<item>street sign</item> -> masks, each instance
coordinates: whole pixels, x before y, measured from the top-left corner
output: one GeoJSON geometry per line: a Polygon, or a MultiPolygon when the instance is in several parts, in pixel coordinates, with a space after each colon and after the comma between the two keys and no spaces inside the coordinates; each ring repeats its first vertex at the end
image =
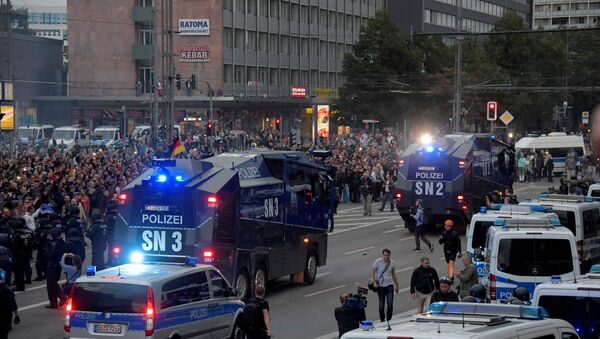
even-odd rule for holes
{"type": "Polygon", "coordinates": [[[510,124],[514,119],[514,117],[509,111],[505,111],[499,118],[506,126],[510,124]]]}
{"type": "Polygon", "coordinates": [[[582,111],[582,123],[585,124],[589,124],[589,111],[582,111]]]}

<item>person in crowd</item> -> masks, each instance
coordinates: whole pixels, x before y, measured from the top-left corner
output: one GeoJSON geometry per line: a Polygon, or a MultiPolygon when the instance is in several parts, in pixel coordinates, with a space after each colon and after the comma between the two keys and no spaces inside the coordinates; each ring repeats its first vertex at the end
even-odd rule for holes
{"type": "Polygon", "coordinates": [[[464,265],[464,269],[459,272],[456,276],[460,280],[459,291],[459,295],[461,299],[469,295],[470,288],[479,282],[476,265],[472,262],[472,257],[470,253],[466,252],[467,253],[462,254],[461,259],[464,265]]]}
{"type": "Polygon", "coordinates": [[[33,232],[28,228],[24,219],[22,218],[19,218],[9,221],[14,231],[14,241],[13,245],[14,263],[14,270],[16,286],[15,291],[25,291],[25,284],[31,284],[31,266],[30,262],[33,249],[33,232]]]}
{"type": "Polygon", "coordinates": [[[372,216],[371,207],[371,200],[373,195],[374,185],[372,178],[368,170],[363,175],[360,180],[360,187],[363,205],[363,216],[372,216]]]}
{"type": "Polygon", "coordinates": [[[451,289],[453,279],[446,276],[444,276],[439,279],[439,284],[440,288],[433,293],[431,299],[431,303],[438,302],[460,302],[458,294],[451,289]]]}
{"type": "Polygon", "coordinates": [[[382,250],[382,257],[375,260],[372,265],[371,272],[371,280],[377,292],[379,304],[379,315],[381,322],[387,321],[391,320],[393,312],[393,305],[394,293],[398,293],[399,289],[399,285],[397,279],[394,262],[391,258],[391,250],[386,248],[382,250]]]}
{"type": "Polygon", "coordinates": [[[461,253],[461,242],[460,238],[458,234],[454,228],[454,222],[449,219],[444,222],[444,231],[439,239],[439,243],[443,244],[444,252],[445,259],[447,263],[448,271],[449,276],[452,282],[454,281],[455,261],[458,254],[461,253]]]}
{"type": "Polygon", "coordinates": [[[414,270],[411,277],[410,288],[411,298],[417,302],[417,313],[423,313],[425,306],[430,304],[433,292],[437,290],[439,285],[439,278],[436,270],[430,266],[430,259],[427,257],[421,257],[421,265],[414,270]]]}
{"type": "Polygon", "coordinates": [[[47,263],[46,274],[46,282],[48,297],[50,303],[45,307],[48,308],[57,309],[59,306],[59,302],[61,302],[65,299],[62,291],[58,283],[60,279],[62,269],[60,265],[60,262],[65,251],[65,243],[61,235],[61,230],[57,228],[53,228],[48,233],[48,240],[50,244],[48,248],[48,253],[44,254],[48,259],[47,263]]]}
{"type": "Polygon", "coordinates": [[[345,333],[355,329],[359,328],[361,321],[366,320],[366,314],[364,308],[349,307],[345,304],[346,300],[349,296],[349,294],[345,292],[340,294],[340,298],[341,306],[336,308],[334,311],[335,318],[338,324],[338,328],[339,338],[345,333]]]}
{"type": "Polygon", "coordinates": [[[387,173],[386,178],[383,187],[384,194],[382,202],[381,207],[379,211],[383,212],[388,201],[390,202],[390,212],[393,212],[394,208],[394,199],[393,195],[394,191],[394,186],[395,182],[392,179],[391,175],[387,173]]]}
{"type": "Polygon", "coordinates": [[[8,287],[6,272],[0,269],[0,339],[8,339],[8,334],[12,329],[12,324],[17,325],[20,323],[20,318],[17,304],[14,292],[8,287]]]}
{"type": "Polygon", "coordinates": [[[60,265],[66,276],[66,281],[62,288],[62,298],[60,302],[59,306],[63,305],[66,301],[67,296],[69,295],[72,287],[77,279],[81,276],[82,270],[82,261],[80,257],[76,254],[72,253],[65,253],[61,258],[60,265]]]}
{"type": "Polygon", "coordinates": [[[416,207],[416,211],[414,215],[411,215],[415,222],[415,242],[416,248],[412,251],[420,252],[420,242],[421,240],[427,244],[431,252],[433,252],[434,248],[433,244],[428,240],[425,234],[426,230],[425,217],[425,210],[423,205],[423,201],[421,199],[417,199],[415,206],[416,207]]]}
{"type": "Polygon", "coordinates": [[[96,266],[96,270],[100,270],[104,269],[104,255],[107,245],[107,226],[102,219],[101,211],[96,209],[92,213],[91,220],[92,218],[92,224],[87,233],[87,237],[91,240],[92,244],[92,265],[96,266]]]}

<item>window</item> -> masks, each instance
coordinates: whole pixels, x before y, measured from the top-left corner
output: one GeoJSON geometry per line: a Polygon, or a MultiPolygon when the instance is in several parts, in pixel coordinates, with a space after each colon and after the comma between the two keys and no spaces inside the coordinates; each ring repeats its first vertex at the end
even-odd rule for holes
{"type": "Polygon", "coordinates": [[[339,43],[341,44],[338,44],[338,59],[343,59],[343,58],[345,54],[345,47],[343,43],[339,43]]]}
{"type": "Polygon", "coordinates": [[[233,8],[233,0],[223,0],[223,9],[226,10],[232,10],[233,8]]]}
{"type": "Polygon", "coordinates": [[[319,77],[319,81],[317,86],[315,87],[329,87],[328,80],[328,73],[326,72],[320,72],[319,77]]]}
{"type": "Polygon", "coordinates": [[[306,86],[310,85],[309,84],[309,75],[308,71],[304,71],[304,70],[300,72],[301,81],[301,85],[306,86]]]}
{"type": "Polygon", "coordinates": [[[327,41],[320,40],[320,52],[319,54],[321,58],[327,58],[327,41]]]}
{"type": "Polygon", "coordinates": [[[291,41],[290,52],[291,55],[299,55],[299,45],[300,43],[299,38],[295,37],[292,37],[290,41],[291,41]]]}
{"type": "Polygon", "coordinates": [[[530,238],[525,239],[501,239],[499,246],[497,267],[499,271],[519,276],[546,276],[567,274],[573,271],[573,261],[570,242],[566,239],[530,238]]]}
{"type": "Polygon", "coordinates": [[[276,34],[272,34],[270,35],[270,39],[269,52],[272,53],[279,53],[279,36],[276,34]]]}
{"type": "Polygon", "coordinates": [[[232,48],[233,46],[233,42],[232,29],[230,28],[225,27],[223,31],[223,44],[225,48],[232,48]]]}
{"type": "Polygon", "coordinates": [[[77,283],[73,291],[73,298],[78,301],[74,305],[74,310],[92,312],[145,313],[147,304],[147,286],[129,284],[103,283],[77,283]]]}
{"type": "Polygon", "coordinates": [[[289,6],[290,8],[290,4],[286,2],[282,2],[281,5],[281,20],[284,21],[289,21],[290,17],[290,11],[289,6]]]}
{"type": "Polygon", "coordinates": [[[309,46],[308,38],[301,38],[301,55],[304,56],[308,56],[309,54],[309,50],[308,52],[309,46]]]}
{"type": "Polygon", "coordinates": [[[344,19],[345,15],[341,13],[338,13],[337,16],[337,29],[340,30],[344,30],[344,19]]]}
{"type": "Polygon", "coordinates": [[[264,17],[268,17],[268,0],[259,0],[258,3],[258,15],[264,17]]]}
{"type": "Polygon", "coordinates": [[[209,289],[205,272],[198,272],[177,278],[168,282],[163,286],[161,296],[161,309],[164,309],[177,306],[211,299],[210,298],[209,289]]]}
{"type": "Polygon", "coordinates": [[[329,75],[329,87],[337,87],[336,84],[336,73],[332,72],[330,72],[329,75]]]}
{"type": "Polygon", "coordinates": [[[153,7],[154,5],[154,0],[136,0],[136,6],[147,7],[153,7]]]}
{"type": "Polygon", "coordinates": [[[317,70],[313,70],[311,71],[310,72],[310,83],[313,88],[319,87],[319,73],[317,70]]]}
{"type": "Polygon", "coordinates": [[[337,57],[337,47],[335,42],[330,42],[329,45],[329,56],[328,54],[329,59],[336,59],[337,57]]]}
{"type": "Polygon", "coordinates": [[[268,33],[259,32],[259,38],[258,42],[259,46],[259,51],[264,52],[266,53],[268,50],[268,33]]]}
{"type": "Polygon", "coordinates": [[[247,76],[246,80],[249,82],[256,82],[257,80],[257,76],[256,67],[247,66],[247,76]]]}
{"type": "Polygon", "coordinates": [[[270,69],[269,80],[269,84],[272,85],[278,85],[279,83],[279,70],[277,69],[270,69]]]}
{"type": "Polygon", "coordinates": [[[330,13],[329,11],[329,27],[331,28],[335,28],[336,26],[336,16],[337,16],[335,12],[331,11],[330,13]]]}
{"type": "Polygon", "coordinates": [[[258,80],[261,86],[262,85],[266,85],[267,83],[267,79],[268,69],[263,67],[259,67],[258,70],[258,80]]]}
{"type": "Polygon", "coordinates": [[[280,71],[280,84],[285,87],[290,85],[290,78],[289,80],[290,75],[290,71],[286,69],[280,71]]]}
{"type": "Polygon", "coordinates": [[[224,67],[224,73],[223,78],[224,76],[224,82],[232,82],[232,65],[225,64],[224,67]]]}
{"type": "Polygon", "coordinates": [[[310,9],[310,23],[313,24],[318,24],[319,10],[319,8],[315,6],[312,6],[310,9]]]}
{"type": "Polygon", "coordinates": [[[248,14],[255,15],[257,14],[257,0],[247,0],[247,6],[248,14]]]}
{"type": "Polygon", "coordinates": [[[472,246],[473,249],[484,248],[486,242],[487,234],[489,227],[493,225],[493,221],[477,221],[474,225],[473,233],[472,246]]]}
{"type": "Polygon", "coordinates": [[[245,13],[246,11],[245,4],[245,0],[233,0],[234,2],[234,11],[240,13],[245,13]]]}
{"type": "Polygon", "coordinates": [[[246,49],[249,50],[253,51],[256,50],[257,45],[257,41],[256,32],[254,31],[246,31],[246,49]]]}
{"type": "Polygon", "coordinates": [[[299,9],[299,5],[297,4],[291,4],[291,21],[294,22],[299,22],[299,14],[300,16],[299,9]]]}
{"type": "Polygon", "coordinates": [[[215,298],[227,297],[228,295],[227,289],[229,287],[227,283],[220,273],[214,270],[210,270],[208,271],[211,283],[213,295],[214,299],[215,298]]]}
{"type": "Polygon", "coordinates": [[[245,77],[244,66],[235,66],[234,78],[234,82],[237,84],[241,84],[245,82],[245,77]]]}
{"type": "Polygon", "coordinates": [[[298,70],[292,70],[291,73],[291,84],[295,85],[293,86],[300,85],[300,74],[298,70]]]}
{"type": "Polygon", "coordinates": [[[327,26],[328,19],[328,15],[326,10],[321,9],[320,12],[320,18],[319,25],[325,27],[327,26]]]}
{"type": "Polygon", "coordinates": [[[301,6],[300,21],[300,22],[304,24],[308,24],[309,22],[309,7],[307,6],[301,6]]]}
{"type": "Polygon", "coordinates": [[[277,0],[271,0],[270,3],[270,17],[273,18],[279,18],[279,1],[277,0]]]}
{"type": "Polygon", "coordinates": [[[318,56],[319,44],[319,43],[318,39],[314,38],[312,38],[310,42],[311,42],[310,49],[310,55],[313,56],[318,56]]]}
{"type": "Polygon", "coordinates": [[[146,65],[142,64],[138,66],[138,80],[142,82],[142,93],[152,93],[153,79],[153,69],[150,65],[146,65]]]}
{"type": "Polygon", "coordinates": [[[234,34],[234,48],[239,49],[243,49],[244,47],[244,40],[245,42],[244,35],[244,30],[240,29],[235,29],[234,34]]]}
{"type": "Polygon", "coordinates": [[[598,229],[600,228],[599,224],[600,214],[596,208],[591,210],[587,210],[582,213],[583,217],[584,239],[595,237],[598,235],[598,229]]]}
{"type": "Polygon", "coordinates": [[[352,16],[350,15],[346,15],[345,27],[346,31],[351,32],[352,30],[353,23],[352,16]]]}
{"type": "Polygon", "coordinates": [[[290,40],[288,36],[281,36],[281,53],[284,54],[289,54],[290,48],[290,40]]]}

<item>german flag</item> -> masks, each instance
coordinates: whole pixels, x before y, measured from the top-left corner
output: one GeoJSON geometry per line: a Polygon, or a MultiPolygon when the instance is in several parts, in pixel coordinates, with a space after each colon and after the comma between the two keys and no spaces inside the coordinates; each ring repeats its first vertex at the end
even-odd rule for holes
{"type": "Polygon", "coordinates": [[[171,145],[171,149],[172,149],[170,158],[173,159],[174,159],[177,154],[182,153],[185,151],[185,147],[184,146],[180,140],[178,136],[174,139],[172,146],[171,145]]]}

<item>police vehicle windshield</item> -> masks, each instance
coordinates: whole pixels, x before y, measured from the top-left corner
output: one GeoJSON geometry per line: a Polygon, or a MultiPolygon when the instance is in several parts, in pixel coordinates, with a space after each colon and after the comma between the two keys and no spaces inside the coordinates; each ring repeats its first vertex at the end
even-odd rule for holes
{"type": "Polygon", "coordinates": [[[573,271],[573,262],[570,243],[568,239],[547,239],[526,238],[522,239],[501,239],[499,244],[498,257],[498,270],[510,274],[520,276],[529,276],[534,275],[539,276],[562,275],[573,271]]]}

